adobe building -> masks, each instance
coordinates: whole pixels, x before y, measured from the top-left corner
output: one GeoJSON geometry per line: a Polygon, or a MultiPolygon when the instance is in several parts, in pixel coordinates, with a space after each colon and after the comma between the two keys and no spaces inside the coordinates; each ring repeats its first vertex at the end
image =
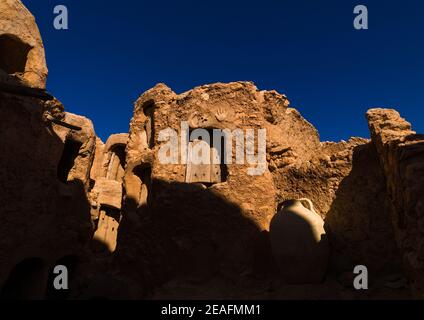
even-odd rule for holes
{"type": "Polygon", "coordinates": [[[30,299],[53,298],[57,295],[51,288],[52,267],[62,263],[69,265],[71,275],[84,254],[86,245],[92,238],[92,226],[88,196],[90,170],[94,156],[96,137],[91,121],[83,117],[67,113],[59,101],[45,91],[47,75],[47,69],[42,41],[33,17],[19,1],[6,0],[0,2],[0,117],[4,120],[0,128],[0,147],[2,154],[0,158],[0,181],[1,185],[0,202],[1,235],[0,240],[0,275],[1,299],[30,299]]]}
{"type": "MultiPolygon", "coordinates": [[[[383,278],[389,275],[402,273],[401,260],[388,212],[390,205],[384,177],[374,145],[369,139],[356,138],[341,143],[321,142],[315,128],[300,115],[298,111],[290,107],[286,97],[274,91],[260,91],[250,82],[227,83],[202,86],[178,95],[162,83],[144,93],[136,102],[126,152],[123,217],[118,236],[117,260],[132,267],[124,272],[127,276],[136,270],[143,270],[152,275],[153,286],[175,279],[203,282],[218,275],[235,281],[246,276],[265,277],[273,274],[275,267],[269,248],[268,235],[270,222],[280,203],[287,199],[310,198],[319,213],[326,221],[327,234],[332,244],[331,269],[338,274],[351,270],[358,264],[365,264],[372,274],[383,278]],[[212,133],[213,129],[254,130],[257,141],[259,129],[266,129],[266,166],[262,175],[249,175],[248,171],[253,165],[236,163],[237,144],[234,139],[232,146],[232,164],[223,163],[223,151],[219,162],[208,166],[190,164],[190,145],[196,142],[186,135],[200,128],[212,133]],[[165,164],[159,157],[171,138],[165,136],[170,128],[177,133],[175,140],[187,155],[185,164],[179,152],[177,163],[165,164]]],[[[254,152],[258,155],[258,146],[256,142],[254,152]]],[[[214,141],[207,141],[214,150],[214,141]]]]}
{"type": "Polygon", "coordinates": [[[0,4],[0,117],[5,120],[0,127],[0,296],[4,299],[37,299],[144,298],[283,299],[424,298],[424,226],[423,222],[424,154],[424,137],[412,131],[411,125],[392,109],[372,109],[366,114],[372,139],[356,138],[339,142],[321,142],[317,130],[291,106],[286,96],[277,92],[260,90],[251,82],[219,83],[197,87],[179,95],[162,83],[147,91],[136,101],[129,133],[113,135],[104,143],[96,136],[92,122],[84,117],[65,112],[63,105],[46,91],[47,70],[41,38],[33,17],[18,0],[3,0],[0,4]],[[319,285],[286,287],[280,280],[269,242],[269,224],[284,200],[310,198],[324,222],[331,249],[331,258],[326,281],[319,285]],[[352,270],[357,265],[367,265],[375,289],[366,294],[352,290],[352,270]],[[59,264],[66,265],[70,271],[70,292],[58,292],[52,288],[52,269],[59,264]],[[199,145],[208,148],[213,164],[199,164],[194,161],[195,151],[199,145]],[[210,134],[222,129],[235,135],[209,140],[195,135],[199,128],[210,134]],[[172,150],[168,149],[170,140],[178,145],[176,157],[172,158],[172,150]],[[266,129],[265,144],[259,144],[261,132],[266,129]],[[256,162],[238,161],[241,154],[246,161],[250,154],[256,162]],[[224,148],[230,139],[232,148],[224,148]]]}

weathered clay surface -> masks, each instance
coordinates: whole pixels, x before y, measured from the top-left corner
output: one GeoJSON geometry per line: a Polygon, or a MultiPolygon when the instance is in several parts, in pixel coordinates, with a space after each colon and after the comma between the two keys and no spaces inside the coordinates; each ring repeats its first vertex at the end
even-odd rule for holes
{"type": "Polygon", "coordinates": [[[92,188],[89,195],[92,207],[91,214],[95,227],[94,240],[106,246],[112,253],[116,247],[117,232],[121,218],[120,210],[121,211],[123,195],[123,180],[125,164],[125,149],[128,138],[128,134],[116,134],[109,137],[108,141],[104,145],[97,137],[95,155],[90,174],[90,183],[92,188]]]}
{"type": "MultiPolygon", "coordinates": [[[[249,165],[228,164],[228,176],[226,180],[209,186],[186,183],[186,164],[162,164],[158,158],[158,151],[164,142],[158,142],[158,136],[161,131],[171,127],[180,133],[181,121],[187,121],[193,129],[200,128],[234,129],[239,128],[259,128],[264,122],[262,95],[252,83],[234,83],[230,84],[217,84],[198,88],[178,96],[164,85],[159,85],[143,94],[136,104],[134,116],[131,125],[129,141],[127,147],[127,163],[124,181],[126,193],[123,222],[120,228],[117,254],[123,260],[135,258],[133,265],[141,264],[140,269],[153,273],[154,281],[160,281],[177,276],[187,276],[198,280],[208,278],[218,273],[230,277],[251,272],[254,258],[255,241],[260,237],[261,232],[267,230],[275,208],[275,194],[273,186],[272,176],[268,170],[261,176],[248,176],[247,171],[249,165]],[[151,117],[145,109],[154,107],[151,117]],[[147,257],[141,261],[135,257],[141,254],[147,257]],[[155,137],[152,144],[151,136],[155,137]]],[[[279,95],[280,102],[285,103],[286,99],[279,95]]]]}
{"type": "Polygon", "coordinates": [[[93,189],[91,192],[91,198],[96,199],[99,204],[108,206],[119,210],[121,209],[122,195],[122,183],[114,180],[110,180],[105,178],[98,178],[93,189]]]}
{"type": "Polygon", "coordinates": [[[84,118],[70,114],[64,113],[63,118],[76,125],[82,126],[83,131],[77,132],[53,124],[43,118],[48,104],[38,99],[12,95],[0,92],[0,118],[7,119],[0,127],[0,186],[0,220],[0,282],[3,288],[2,297],[8,297],[9,295],[27,298],[44,298],[48,278],[51,274],[53,268],[59,260],[68,257],[81,258],[84,254],[86,245],[92,235],[92,226],[90,216],[90,207],[87,193],[89,181],[88,174],[91,166],[95,136],[91,122],[84,118]],[[12,272],[17,265],[24,261],[34,268],[33,261],[37,261],[32,280],[28,280],[27,289],[31,292],[20,292],[18,288],[14,295],[5,283],[7,278],[9,284],[23,279],[15,279],[12,272]],[[81,148],[75,151],[67,165],[61,167],[67,172],[59,172],[64,153],[66,139],[75,139],[81,143],[81,148]],[[61,181],[58,176],[66,178],[61,181]]]}
{"type": "MultiPolygon", "coordinates": [[[[400,272],[401,260],[395,241],[392,227],[389,217],[389,208],[387,204],[388,195],[385,186],[385,177],[379,165],[376,150],[370,142],[364,143],[353,143],[349,152],[350,160],[340,167],[340,163],[329,170],[322,168],[320,172],[339,175],[344,172],[342,179],[335,179],[336,183],[329,188],[333,199],[330,203],[330,207],[325,217],[326,227],[332,246],[332,266],[339,271],[351,271],[357,265],[366,265],[372,277],[379,277],[400,272]]],[[[333,181],[331,176],[328,181],[333,181]]]]}
{"type": "Polygon", "coordinates": [[[161,84],[143,94],[136,103],[127,149],[127,162],[124,183],[126,192],[123,219],[118,238],[118,260],[131,264],[141,263],[139,268],[147,271],[158,281],[184,275],[203,280],[220,273],[231,277],[273,269],[267,240],[270,221],[280,203],[286,199],[311,198],[321,216],[326,219],[326,227],[332,248],[332,269],[339,273],[353,269],[356,264],[365,263],[373,273],[381,275],[399,272],[400,261],[387,211],[384,175],[379,166],[375,150],[367,139],[353,138],[347,142],[333,143],[321,143],[314,127],[304,119],[297,110],[290,108],[286,97],[274,91],[259,91],[251,82],[205,85],[179,95],[161,84]],[[192,128],[267,129],[267,169],[264,176],[247,176],[245,165],[228,164],[228,180],[208,186],[185,184],[186,164],[162,165],[157,156],[162,143],[158,141],[159,132],[169,127],[180,132],[181,121],[187,121],[192,128]],[[136,258],[141,255],[146,258],[141,262],[136,258]],[[234,269],[229,272],[225,267],[229,265],[234,269]]]}
{"type": "Polygon", "coordinates": [[[32,15],[19,0],[1,0],[0,5],[0,83],[18,84],[43,89],[45,88],[48,71],[45,58],[44,48],[38,28],[32,15]],[[8,70],[2,70],[3,67],[8,70]]]}
{"type": "Polygon", "coordinates": [[[91,166],[90,177],[91,181],[95,181],[97,177],[102,177],[103,173],[103,168],[104,148],[104,144],[101,139],[97,137],[96,140],[95,154],[92,167],[91,166]]]}
{"type": "Polygon", "coordinates": [[[422,275],[424,268],[423,252],[424,212],[424,196],[422,190],[424,190],[424,136],[417,134],[411,129],[411,125],[394,110],[386,109],[370,109],[367,114],[368,120],[373,142],[378,152],[378,157],[385,174],[388,192],[390,201],[386,204],[391,208],[393,225],[398,245],[402,253],[402,258],[416,295],[424,299],[424,279],[422,275]]]}
{"type": "MultiPolygon", "coordinates": [[[[423,222],[424,154],[424,137],[413,132],[410,125],[395,110],[373,109],[367,114],[372,140],[353,138],[346,142],[320,142],[317,130],[295,109],[291,108],[287,97],[275,91],[261,91],[251,82],[218,83],[202,86],[178,95],[165,85],[160,84],[144,93],[136,102],[129,133],[113,135],[104,144],[95,134],[91,120],[68,113],[60,102],[43,91],[47,75],[43,45],[33,17],[18,0],[1,0],[0,5],[0,105],[0,177],[0,283],[2,297],[33,298],[215,298],[300,299],[409,298],[408,280],[412,285],[415,297],[424,298],[423,222]],[[282,284],[271,249],[269,235],[270,222],[284,200],[310,198],[325,223],[331,254],[330,268],[323,283],[313,286],[286,286],[282,284]],[[180,147],[185,144],[192,148],[200,141],[181,141],[182,121],[191,129],[266,130],[266,147],[263,174],[252,176],[247,173],[256,165],[236,163],[234,157],[242,148],[233,141],[232,163],[204,167],[191,163],[165,164],[159,160],[160,149],[168,142],[163,139],[163,130],[172,129],[179,134],[180,147]],[[63,264],[71,268],[71,296],[59,296],[51,289],[53,265],[63,264]],[[356,264],[369,267],[373,289],[366,293],[351,291],[353,268],[356,264]]],[[[254,145],[255,156],[260,147],[254,145]]],[[[210,143],[211,150],[218,147],[210,143]]]]}
{"type": "MultiPolygon", "coordinates": [[[[10,245],[34,243],[35,249],[17,250],[19,257],[5,260],[2,279],[6,278],[12,267],[27,256],[40,256],[51,264],[63,252],[77,252],[92,261],[82,267],[81,281],[95,288],[109,287],[127,297],[144,297],[160,284],[170,281],[188,281],[200,284],[207,283],[216,277],[238,282],[251,276],[262,278],[277,275],[269,245],[268,234],[270,221],[282,200],[305,197],[311,198],[325,222],[331,248],[331,268],[338,274],[351,270],[357,264],[366,264],[374,275],[401,273],[401,263],[388,213],[390,209],[386,187],[385,170],[381,169],[376,148],[366,139],[356,138],[340,143],[320,143],[316,130],[293,109],[289,108],[287,99],[279,93],[258,91],[252,83],[232,83],[203,86],[178,96],[162,84],[147,92],[137,101],[129,135],[124,134],[114,135],[104,144],[95,136],[90,120],[65,112],[57,100],[45,102],[3,93],[1,99],[3,116],[13,120],[2,131],[4,153],[14,154],[13,159],[28,159],[28,164],[23,160],[18,163],[5,159],[2,181],[14,181],[9,175],[20,169],[19,183],[4,184],[3,204],[10,216],[19,217],[3,225],[5,234],[9,228],[26,230],[19,239],[13,236],[10,245]],[[186,165],[161,164],[157,157],[162,142],[158,141],[159,131],[170,127],[178,131],[184,119],[193,125],[217,128],[267,128],[267,168],[263,176],[250,176],[246,174],[249,165],[228,164],[228,175],[224,181],[207,185],[186,183],[186,165]],[[65,181],[59,181],[58,171],[68,140],[79,146],[77,154],[68,153],[72,160],[65,181]],[[52,219],[58,212],[66,213],[57,232],[44,231],[57,221],[52,219]],[[48,115],[82,130],[73,130],[50,122],[48,115]],[[112,266],[105,270],[104,258],[95,258],[97,253],[113,252],[107,260],[112,266]],[[29,169],[34,182],[21,170],[22,166],[29,169]],[[28,221],[44,222],[34,229],[28,221]],[[147,113],[143,107],[153,107],[153,113],[147,113]],[[100,269],[106,277],[96,277],[100,269]],[[49,252],[39,253],[39,248],[45,248],[49,252]],[[48,188],[35,187],[43,182],[48,188]],[[36,135],[38,144],[30,143],[36,135]],[[28,146],[22,146],[23,141],[28,141],[28,146]],[[39,219],[31,218],[36,212],[39,219]],[[53,241],[56,237],[62,237],[60,241],[53,241]]],[[[10,250],[5,242],[1,250],[10,250]]],[[[250,285],[262,287],[256,280],[250,285]]],[[[80,296],[90,296],[90,290],[80,296]]]]}

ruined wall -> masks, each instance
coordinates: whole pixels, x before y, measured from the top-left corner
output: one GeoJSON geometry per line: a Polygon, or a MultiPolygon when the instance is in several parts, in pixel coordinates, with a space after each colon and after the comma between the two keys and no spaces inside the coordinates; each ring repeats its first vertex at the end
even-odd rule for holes
{"type": "Polygon", "coordinates": [[[31,299],[55,298],[57,294],[52,288],[52,268],[59,264],[67,264],[72,275],[78,262],[85,258],[86,248],[92,236],[92,222],[90,218],[90,204],[88,199],[89,175],[94,156],[96,138],[92,123],[86,118],[65,112],[61,103],[44,90],[46,81],[47,71],[41,39],[33,17],[19,1],[4,0],[0,2],[0,70],[0,117],[2,121],[0,130],[0,298],[31,299]]]}
{"type": "Polygon", "coordinates": [[[40,34],[34,18],[31,14],[19,0],[2,0],[0,3],[0,83],[15,84],[23,83],[26,86],[43,89],[45,89],[48,70],[45,59],[44,48],[40,34]]]}
{"type": "Polygon", "coordinates": [[[375,148],[367,139],[353,138],[347,142],[334,143],[330,142],[321,143],[316,129],[300,115],[298,111],[290,107],[286,97],[274,91],[259,91],[251,82],[205,85],[178,95],[164,85],[159,85],[143,94],[136,102],[127,148],[127,162],[124,180],[124,202],[123,217],[118,236],[117,260],[124,273],[145,284],[149,281],[143,276],[134,274],[134,265],[149,275],[149,280],[160,282],[173,277],[186,277],[200,281],[218,274],[230,277],[259,272],[263,274],[272,273],[274,267],[267,242],[269,223],[281,202],[288,199],[307,197],[313,201],[320,215],[326,219],[326,230],[332,246],[331,268],[338,273],[352,271],[356,264],[366,264],[373,274],[392,274],[400,271],[400,256],[395,242],[386,204],[387,195],[384,182],[384,175],[379,166],[375,148]],[[181,134],[181,121],[187,121],[191,130],[196,128],[239,129],[267,129],[266,152],[267,168],[263,176],[248,176],[247,171],[248,165],[227,164],[228,176],[220,183],[187,183],[187,164],[162,164],[158,159],[159,151],[166,141],[159,141],[160,132],[170,127],[181,134]],[[146,257],[141,262],[139,256],[146,257]]]}
{"type": "MultiPolygon", "coordinates": [[[[0,117],[3,121],[0,130],[0,275],[1,297],[34,298],[57,298],[51,288],[51,268],[58,263],[80,269],[76,297],[89,298],[93,296],[143,298],[159,285],[176,278],[192,283],[203,283],[218,276],[229,283],[243,282],[251,276],[261,279],[275,276],[275,267],[268,243],[269,224],[280,203],[287,199],[310,198],[324,220],[331,247],[331,270],[337,274],[352,270],[355,265],[364,264],[371,270],[371,276],[400,273],[404,265],[418,297],[423,297],[422,223],[423,201],[420,192],[423,188],[423,137],[414,133],[408,123],[392,110],[371,109],[367,114],[373,141],[355,137],[346,142],[320,142],[317,130],[295,109],[291,108],[287,97],[274,91],[260,91],[250,82],[219,83],[202,86],[178,95],[162,83],[144,93],[136,102],[129,134],[112,135],[105,144],[95,134],[91,120],[65,112],[61,103],[44,91],[47,74],[43,45],[34,19],[19,1],[3,0],[0,4],[0,117]],[[260,129],[266,129],[265,165],[263,174],[254,176],[247,173],[257,165],[236,162],[237,151],[246,152],[233,141],[231,163],[204,166],[183,162],[183,153],[190,155],[196,144],[207,142],[184,140],[182,122],[186,123],[189,132],[199,129],[227,129],[231,131],[255,129],[255,140],[260,129]],[[177,164],[167,164],[159,161],[160,150],[168,143],[162,132],[170,128],[178,134],[179,152],[177,164]]],[[[218,148],[213,141],[208,143],[211,150],[218,148]]],[[[256,156],[260,148],[255,144],[254,151],[256,156]]]]}
{"type": "Polygon", "coordinates": [[[353,270],[356,265],[362,264],[367,266],[374,277],[400,272],[401,264],[389,217],[389,210],[386,204],[387,194],[385,189],[384,174],[379,166],[375,149],[368,139],[352,138],[346,142],[319,142],[319,136],[315,129],[301,117],[298,111],[291,111],[298,119],[294,131],[292,118],[282,120],[280,125],[286,134],[278,134],[276,141],[281,145],[268,150],[269,167],[272,173],[277,193],[277,205],[287,199],[297,199],[305,197],[311,199],[317,211],[325,220],[326,231],[332,246],[330,267],[337,273],[353,270]],[[296,148],[302,148],[307,148],[296,152],[296,148]]]}
{"type": "Polygon", "coordinates": [[[124,170],[126,162],[125,150],[128,138],[128,134],[116,134],[109,137],[105,145],[98,138],[96,144],[96,152],[93,165],[90,173],[92,188],[90,192],[90,197],[92,208],[91,214],[95,227],[94,241],[99,243],[94,244],[94,251],[102,251],[102,246],[110,252],[114,251],[116,247],[116,242],[121,215],[122,202],[123,196],[123,182],[124,170]]]}
{"type": "Polygon", "coordinates": [[[394,239],[393,230],[389,216],[390,210],[387,204],[388,195],[385,186],[385,176],[379,165],[377,154],[373,145],[369,141],[360,140],[355,143],[349,142],[351,146],[348,150],[342,151],[342,155],[347,154],[350,159],[342,165],[343,160],[338,160],[337,164],[333,163],[332,169],[321,168],[321,177],[328,177],[329,187],[322,183],[323,190],[319,190],[323,196],[330,192],[332,199],[330,207],[325,216],[325,225],[332,247],[331,265],[337,271],[351,272],[356,265],[364,265],[368,268],[370,277],[375,280],[394,274],[402,274],[400,255],[394,239]]]}
{"type": "Polygon", "coordinates": [[[163,85],[159,85],[143,94],[137,102],[130,129],[130,134],[127,150],[127,163],[124,181],[126,193],[125,199],[124,216],[119,232],[118,254],[121,260],[134,259],[131,266],[145,264],[138,269],[153,272],[153,279],[159,281],[171,276],[185,276],[197,279],[207,278],[217,273],[232,277],[248,271],[252,264],[255,240],[269,227],[269,222],[275,210],[275,195],[271,175],[266,168],[264,176],[251,176],[247,174],[249,164],[230,164],[226,166],[227,175],[223,181],[215,183],[186,183],[187,164],[163,164],[158,160],[159,149],[166,143],[158,140],[161,131],[170,128],[181,134],[181,122],[186,121],[191,129],[201,128],[212,129],[261,128],[264,120],[260,94],[251,83],[230,83],[200,87],[179,96],[163,85]],[[145,257],[144,262],[136,257],[141,255],[145,257]]]}
{"type": "Polygon", "coordinates": [[[69,122],[85,127],[80,133],[58,126],[44,119],[45,102],[36,98],[30,98],[0,92],[0,117],[5,120],[0,129],[0,150],[2,155],[0,159],[0,181],[1,185],[0,204],[1,209],[0,240],[0,285],[4,284],[17,264],[26,259],[37,258],[43,263],[40,269],[43,287],[32,297],[43,297],[50,269],[60,258],[69,255],[81,256],[87,243],[91,237],[92,228],[90,216],[90,209],[87,193],[89,181],[88,176],[93,156],[95,137],[91,122],[75,115],[65,114],[64,118],[69,122]],[[67,138],[76,141],[79,148],[67,153],[67,138]]]}
{"type": "Polygon", "coordinates": [[[402,254],[402,259],[416,296],[424,299],[424,280],[422,273],[424,268],[423,251],[424,246],[423,233],[424,198],[422,190],[424,190],[424,136],[415,133],[408,122],[400,116],[397,111],[388,109],[370,109],[367,115],[373,143],[378,153],[378,158],[386,178],[387,190],[389,197],[386,205],[390,208],[391,216],[398,245],[402,254]]]}

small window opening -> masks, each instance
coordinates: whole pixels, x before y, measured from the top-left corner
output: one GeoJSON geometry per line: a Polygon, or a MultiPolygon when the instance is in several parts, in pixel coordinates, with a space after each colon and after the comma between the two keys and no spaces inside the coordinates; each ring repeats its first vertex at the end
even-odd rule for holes
{"type": "Polygon", "coordinates": [[[152,170],[150,166],[142,165],[136,167],[133,171],[135,175],[139,178],[140,182],[140,190],[138,200],[138,208],[145,206],[149,206],[151,202],[151,195],[152,179],[151,181],[152,170]]]}
{"type": "Polygon", "coordinates": [[[144,115],[147,117],[147,121],[145,126],[145,130],[147,138],[147,144],[149,148],[153,148],[155,144],[155,124],[154,111],[155,107],[154,102],[148,102],[143,108],[144,115]]]}
{"type": "Polygon", "coordinates": [[[28,258],[21,262],[13,268],[2,289],[0,299],[5,300],[30,300],[42,298],[38,295],[43,294],[44,286],[44,266],[43,261],[39,258],[28,258]]]}
{"type": "Polygon", "coordinates": [[[91,191],[95,186],[96,181],[94,179],[90,179],[89,182],[89,191],[91,191]]]}
{"type": "Polygon", "coordinates": [[[108,173],[107,178],[113,180],[117,180],[115,181],[121,182],[124,176],[126,159],[125,150],[126,146],[124,145],[120,145],[113,147],[111,150],[111,157],[109,165],[108,173]]]}

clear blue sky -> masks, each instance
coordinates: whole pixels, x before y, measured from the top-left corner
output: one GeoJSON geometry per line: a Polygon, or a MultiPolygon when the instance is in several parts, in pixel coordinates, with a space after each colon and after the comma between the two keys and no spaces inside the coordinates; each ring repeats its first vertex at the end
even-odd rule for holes
{"type": "Polygon", "coordinates": [[[126,0],[116,1],[92,0],[22,0],[36,17],[44,40],[49,70],[48,90],[62,101],[68,111],[86,116],[93,120],[98,135],[104,140],[112,133],[127,132],[133,109],[133,103],[141,93],[160,82],[164,82],[179,94],[201,84],[245,80],[253,81],[261,89],[274,89],[287,95],[295,107],[318,128],[322,140],[334,140],[347,139],[351,136],[369,136],[364,114],[371,107],[397,108],[414,126],[416,130],[424,133],[423,87],[424,83],[424,2],[420,0],[384,1],[317,0],[205,1],[163,1],[126,0]],[[69,31],[58,31],[53,28],[53,7],[59,4],[65,4],[69,10],[69,31]],[[359,32],[353,28],[353,8],[359,4],[367,5],[369,10],[369,30],[359,32]]]}

